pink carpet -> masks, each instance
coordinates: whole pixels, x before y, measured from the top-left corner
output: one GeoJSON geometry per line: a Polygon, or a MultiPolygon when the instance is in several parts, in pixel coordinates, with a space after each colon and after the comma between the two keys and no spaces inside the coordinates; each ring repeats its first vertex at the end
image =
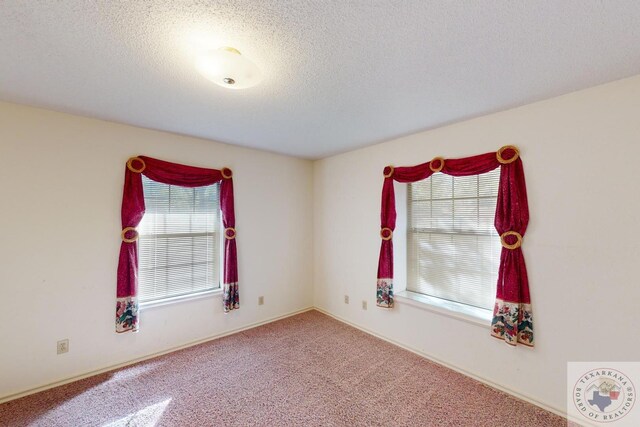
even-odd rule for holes
{"type": "Polygon", "coordinates": [[[0,405],[0,426],[368,426],[566,426],[566,420],[369,335],[315,311],[311,311],[250,330],[19,399],[0,405]]]}

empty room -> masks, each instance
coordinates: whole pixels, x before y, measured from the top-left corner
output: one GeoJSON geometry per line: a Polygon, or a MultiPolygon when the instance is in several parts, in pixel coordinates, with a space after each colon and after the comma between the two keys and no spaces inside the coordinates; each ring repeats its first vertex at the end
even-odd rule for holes
{"type": "Polygon", "coordinates": [[[0,426],[137,426],[487,426],[640,426],[640,345],[640,279],[640,84],[640,3],[632,0],[505,1],[329,0],[208,1],[3,0],[0,9],[0,426]]]}

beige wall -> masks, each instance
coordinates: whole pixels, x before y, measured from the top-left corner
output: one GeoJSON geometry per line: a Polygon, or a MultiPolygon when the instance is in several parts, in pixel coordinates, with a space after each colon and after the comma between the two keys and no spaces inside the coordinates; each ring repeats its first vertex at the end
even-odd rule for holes
{"type": "MultiPolygon", "coordinates": [[[[640,264],[640,199],[638,189],[640,177],[640,76],[425,132],[318,161],[314,165],[314,208],[315,220],[314,302],[317,307],[422,353],[559,411],[565,411],[566,361],[640,361],[640,342],[637,337],[640,288],[638,268],[640,264]],[[375,283],[380,240],[378,235],[383,166],[420,164],[438,155],[454,158],[494,151],[507,143],[521,147],[528,189],[531,219],[523,246],[530,279],[535,322],[536,348],[511,348],[488,335],[490,329],[399,302],[392,311],[375,307],[375,283]],[[368,300],[369,310],[362,310],[360,300],[368,300]],[[350,294],[351,304],[345,305],[343,295],[350,294]]],[[[399,250],[396,254],[396,279],[403,286],[405,261],[399,250]]],[[[398,202],[399,220],[406,215],[404,203],[398,202]]],[[[397,235],[396,248],[401,247],[402,235],[397,235]]]]}
{"type": "Polygon", "coordinates": [[[311,270],[312,255],[312,162],[186,137],[5,103],[0,103],[0,323],[0,397],[130,360],[312,306],[311,270]],[[136,334],[115,334],[114,329],[116,268],[120,243],[120,213],[125,161],[136,153],[180,163],[215,168],[226,166],[233,168],[238,236],[241,310],[224,315],[220,295],[141,310],[141,331],[136,334]],[[56,340],[70,338],[70,353],[56,356],[56,340]],[[257,306],[258,295],[265,295],[265,305],[257,306]]]}

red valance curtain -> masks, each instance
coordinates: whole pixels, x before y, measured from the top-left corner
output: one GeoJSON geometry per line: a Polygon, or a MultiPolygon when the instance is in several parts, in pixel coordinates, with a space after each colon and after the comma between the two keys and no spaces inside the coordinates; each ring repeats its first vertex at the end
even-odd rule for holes
{"type": "Polygon", "coordinates": [[[120,250],[117,280],[116,332],[138,331],[138,300],[137,296],[138,262],[137,232],[136,228],[142,219],[145,212],[145,205],[141,175],[161,183],[186,187],[199,187],[213,184],[221,181],[220,201],[224,230],[224,255],[223,300],[225,313],[239,307],[237,264],[237,257],[232,170],[225,168],[220,170],[201,168],[172,163],[144,156],[129,158],[126,165],[121,217],[122,223],[122,242],[120,250]]]}
{"type": "Polygon", "coordinates": [[[382,241],[379,258],[377,286],[377,305],[381,307],[392,308],[394,304],[393,289],[393,247],[392,238],[396,223],[394,181],[409,183],[423,180],[438,172],[454,176],[465,176],[485,173],[501,166],[500,179],[495,219],[495,228],[500,235],[503,247],[499,267],[496,302],[494,307],[491,329],[492,336],[503,339],[509,344],[514,345],[518,343],[533,347],[533,322],[526,267],[521,247],[522,239],[528,225],[529,215],[525,180],[521,158],[516,147],[506,145],[498,151],[460,159],[445,159],[437,157],[429,162],[410,167],[397,167],[387,166],[384,170],[381,213],[381,235],[382,241]]]}

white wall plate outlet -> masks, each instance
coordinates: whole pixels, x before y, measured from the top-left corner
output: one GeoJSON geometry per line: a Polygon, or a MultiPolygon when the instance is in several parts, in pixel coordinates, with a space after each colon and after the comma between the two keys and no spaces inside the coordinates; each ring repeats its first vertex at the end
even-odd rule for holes
{"type": "Polygon", "coordinates": [[[68,339],[64,339],[57,342],[57,352],[58,356],[60,354],[67,353],[69,350],[69,341],[68,339]]]}

